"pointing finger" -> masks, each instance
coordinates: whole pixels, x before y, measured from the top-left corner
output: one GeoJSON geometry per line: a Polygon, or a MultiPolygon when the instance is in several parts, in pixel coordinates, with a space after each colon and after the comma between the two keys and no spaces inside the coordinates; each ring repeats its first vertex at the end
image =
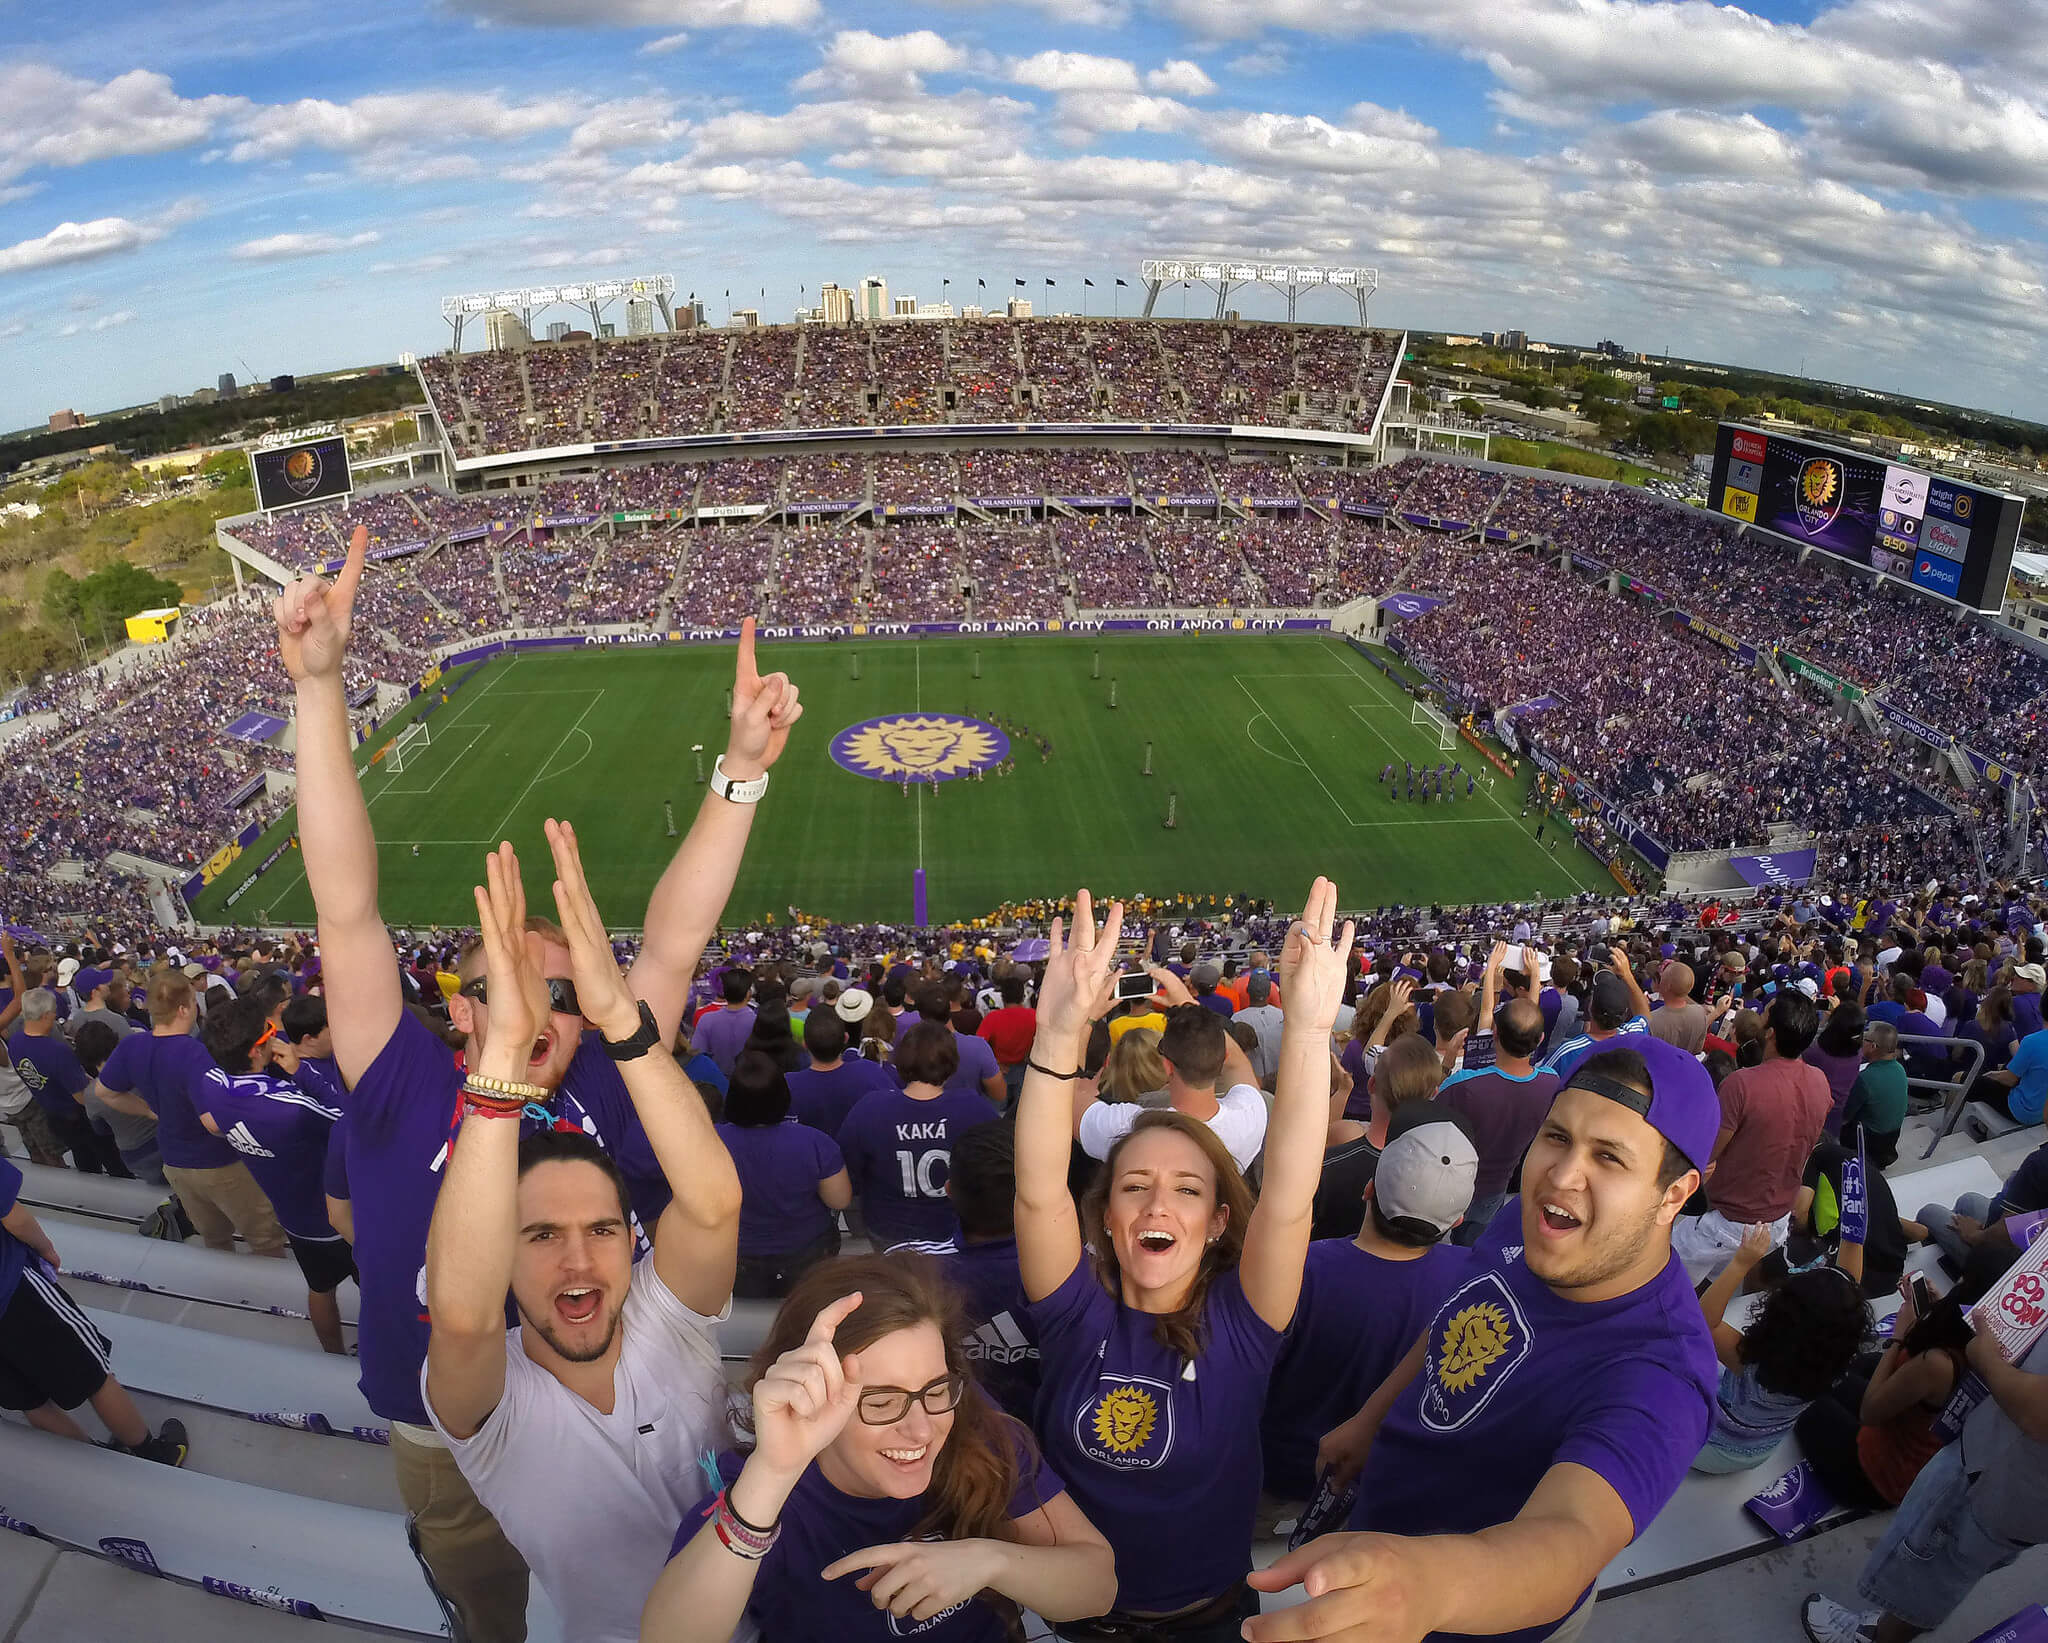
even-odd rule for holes
{"type": "Polygon", "coordinates": [[[756,662],[755,637],[755,618],[747,617],[742,622],[737,661],[736,682],[742,694],[749,693],[758,687],[760,683],[756,662]]]}
{"type": "Polygon", "coordinates": [[[332,592],[338,621],[345,622],[351,612],[357,589],[365,569],[369,536],[367,526],[359,524],[351,534],[346,561],[333,586],[332,592]]]}
{"type": "Polygon", "coordinates": [[[806,1336],[806,1344],[830,1344],[838,1326],[863,1301],[861,1292],[855,1291],[834,1302],[819,1313],[806,1336]]]}

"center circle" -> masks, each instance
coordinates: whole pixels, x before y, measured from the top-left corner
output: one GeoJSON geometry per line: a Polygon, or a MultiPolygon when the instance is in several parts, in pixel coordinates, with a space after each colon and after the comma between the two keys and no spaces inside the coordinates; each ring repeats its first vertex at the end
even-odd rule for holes
{"type": "Polygon", "coordinates": [[[846,727],[832,738],[828,750],[832,761],[857,776],[889,782],[949,780],[972,775],[1001,763],[1009,755],[1010,741],[1006,732],[984,721],[955,714],[913,712],[871,718],[846,727]]]}

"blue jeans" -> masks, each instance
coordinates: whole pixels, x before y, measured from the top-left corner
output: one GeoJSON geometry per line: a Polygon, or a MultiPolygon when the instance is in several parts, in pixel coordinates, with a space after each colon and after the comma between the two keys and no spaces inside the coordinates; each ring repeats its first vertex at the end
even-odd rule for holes
{"type": "Polygon", "coordinates": [[[162,1167],[160,1151],[153,1141],[149,1146],[131,1151],[123,1149],[120,1154],[122,1160],[136,1178],[158,1186],[168,1186],[162,1167]]]}
{"type": "Polygon", "coordinates": [[[1941,1626],[1983,1577],[2013,1562],[2026,1547],[1993,1534],[1977,1519],[1970,1500],[1970,1482],[1964,1472],[1958,1443],[1939,1451],[1919,1474],[1870,1556],[1857,1584],[1860,1599],[1926,1631],[1941,1626]]]}
{"type": "Polygon", "coordinates": [[[1455,1245],[1468,1247],[1474,1244],[1507,1200],[1507,1193],[1503,1191],[1474,1197],[1462,1221],[1449,1236],[1455,1245]]]}
{"type": "Polygon", "coordinates": [[[1959,1266],[1966,1265],[1972,1250],[1953,1227],[1954,1216],[1965,1216],[1987,1226],[1992,1220],[1993,1201],[1980,1194],[1967,1193],[1960,1196],[1952,1208],[1934,1204],[1923,1206],[1915,1218],[1928,1228],[1930,1235],[1942,1252],[1959,1266]]]}

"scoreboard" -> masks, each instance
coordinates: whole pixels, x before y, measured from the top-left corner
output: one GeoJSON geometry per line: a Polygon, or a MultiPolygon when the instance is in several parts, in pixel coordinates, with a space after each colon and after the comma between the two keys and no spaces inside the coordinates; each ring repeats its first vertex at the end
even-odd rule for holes
{"type": "Polygon", "coordinates": [[[258,507],[265,510],[288,508],[352,493],[352,480],[345,442],[340,436],[330,436],[248,452],[258,507]]]}
{"type": "Polygon", "coordinates": [[[1711,510],[1903,582],[1936,596],[1978,611],[1995,612],[2001,608],[2024,507],[2022,499],[1860,454],[1726,422],[1720,426],[1708,497],[1711,510]]]}

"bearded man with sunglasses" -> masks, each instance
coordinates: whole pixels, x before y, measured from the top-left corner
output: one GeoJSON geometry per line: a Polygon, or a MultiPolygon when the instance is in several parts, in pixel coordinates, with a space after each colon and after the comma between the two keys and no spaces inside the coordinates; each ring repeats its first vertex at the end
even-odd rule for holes
{"type": "MultiPolygon", "coordinates": [[[[301,578],[275,601],[281,658],[295,685],[300,846],[316,910],[333,1053],[348,1091],[341,1130],[361,1297],[358,1349],[364,1398],[390,1424],[393,1459],[413,1538],[459,1643],[524,1643],[528,1567],[465,1480],[423,1405],[419,1379],[429,1340],[425,1247],[464,1079],[442,1041],[405,1007],[396,957],[377,905],[377,845],[354,765],[343,672],[354,602],[367,556],[367,530],[357,528],[337,579],[301,578]]],[[[682,1016],[694,968],[729,896],[766,778],[801,711],[795,686],[783,674],[758,675],[751,622],[744,623],[733,692],[732,732],[697,820],[649,900],[641,955],[626,979],[652,1041],[672,1042],[682,1016]]],[[[548,995],[511,1082],[534,1091],[521,1127],[581,1131],[618,1165],[635,1211],[634,1242],[660,1223],[672,1189],[616,1067],[583,1016],[567,942],[550,920],[526,919],[524,938],[548,995]]],[[[451,1020],[465,1036],[464,1066],[477,1069],[492,1040],[489,984],[482,949],[472,944],[457,964],[463,987],[450,1002],[451,1020]]],[[[683,1205],[687,1224],[708,1235],[738,1213],[711,1190],[683,1205]]]]}

